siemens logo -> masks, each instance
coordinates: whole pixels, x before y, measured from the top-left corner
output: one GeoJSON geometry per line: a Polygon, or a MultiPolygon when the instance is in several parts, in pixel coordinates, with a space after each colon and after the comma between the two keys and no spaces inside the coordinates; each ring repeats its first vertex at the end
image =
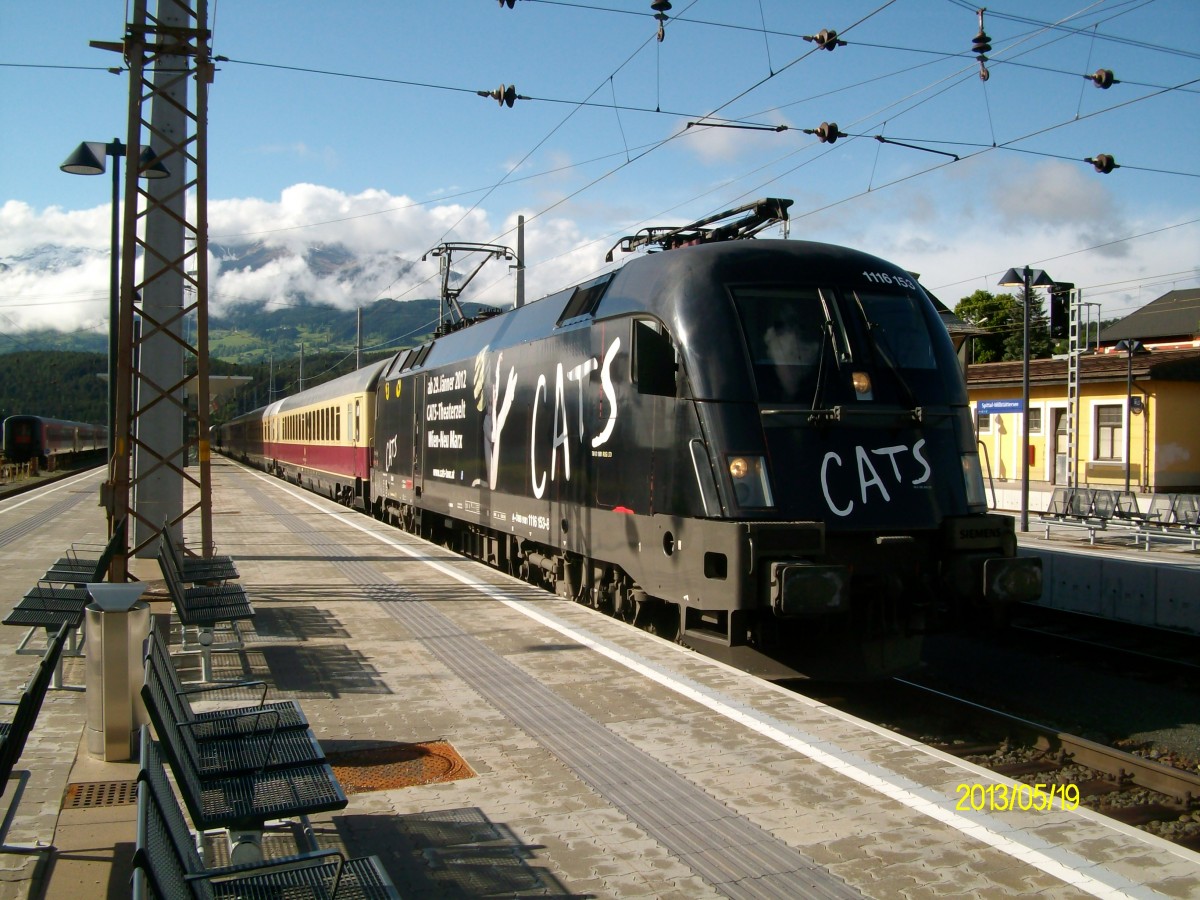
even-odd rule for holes
{"type": "Polygon", "coordinates": [[[1003,537],[1005,532],[999,528],[960,528],[957,536],[961,539],[971,540],[978,539],[999,539],[1003,537]]]}

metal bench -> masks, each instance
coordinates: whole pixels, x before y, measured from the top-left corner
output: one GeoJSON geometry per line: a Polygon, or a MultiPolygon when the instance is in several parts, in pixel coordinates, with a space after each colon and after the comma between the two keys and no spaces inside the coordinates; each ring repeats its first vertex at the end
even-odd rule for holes
{"type": "Polygon", "coordinates": [[[186,687],[180,681],[173,662],[162,639],[152,631],[147,642],[147,659],[154,661],[156,675],[178,703],[180,721],[187,724],[196,738],[201,740],[267,733],[280,730],[309,729],[309,723],[300,706],[293,700],[265,703],[267,684],[261,680],[186,687]],[[191,697],[233,690],[247,690],[262,689],[258,704],[233,708],[196,712],[191,706],[191,697]]]}
{"type": "Polygon", "coordinates": [[[243,587],[237,584],[203,585],[189,587],[185,585],[169,551],[160,546],[157,558],[168,591],[184,634],[184,647],[186,652],[200,652],[202,660],[202,676],[205,681],[214,681],[211,652],[227,652],[242,649],[245,645],[237,622],[253,619],[254,611],[243,587]],[[215,634],[218,630],[227,631],[234,636],[214,648],[215,634]],[[189,639],[192,631],[196,634],[194,642],[189,639]]]}
{"type": "Polygon", "coordinates": [[[17,700],[0,700],[0,705],[16,706],[12,721],[0,723],[0,795],[4,792],[9,777],[24,748],[25,743],[34,725],[71,629],[65,623],[50,642],[29,682],[17,700]]]}
{"type": "MultiPolygon", "coordinates": [[[[50,642],[33,675],[17,700],[0,700],[0,704],[16,706],[13,718],[7,722],[0,723],[0,795],[6,791],[15,767],[23,752],[27,740],[37,720],[43,701],[53,679],[71,627],[64,623],[50,642]]],[[[0,847],[8,849],[28,849],[8,847],[5,842],[22,793],[30,774],[23,771],[19,777],[19,787],[9,804],[0,828],[0,847]]]]}
{"type": "Polygon", "coordinates": [[[79,551],[89,546],[80,544],[73,545],[66,556],[60,558],[47,570],[41,581],[53,584],[75,585],[81,587],[86,584],[102,582],[105,578],[110,564],[118,549],[124,547],[126,518],[117,522],[109,539],[96,557],[81,556],[79,551]]]}
{"type": "Polygon", "coordinates": [[[191,584],[221,582],[238,579],[239,574],[232,557],[225,555],[215,555],[206,557],[190,556],[183,552],[174,544],[166,527],[160,532],[160,551],[169,555],[182,582],[191,584]]]}
{"type": "MultiPolygon", "coordinates": [[[[196,723],[189,721],[181,699],[159,674],[156,659],[148,655],[145,664],[145,674],[142,695],[151,720],[160,735],[169,730],[178,733],[181,743],[201,776],[234,774],[325,762],[325,756],[311,729],[278,729],[278,716],[266,717],[272,720],[272,728],[227,736],[208,734],[198,737],[196,723]]],[[[262,720],[262,714],[254,709],[240,716],[262,720]]]]}
{"type": "MultiPolygon", "coordinates": [[[[28,629],[15,650],[20,654],[42,654],[45,650],[28,646],[39,629],[46,631],[47,644],[64,623],[71,624],[71,635],[63,655],[74,656],[82,655],[81,627],[85,608],[92,599],[84,586],[104,581],[112,558],[123,545],[126,519],[120,519],[113,529],[113,533],[96,558],[80,556],[78,551],[83,545],[75,545],[49,569],[35,587],[28,591],[3,620],[3,624],[28,629]]],[[[61,656],[52,686],[62,688],[61,656]]]]}
{"type": "Polygon", "coordinates": [[[337,850],[321,850],[243,865],[206,869],[167,777],[157,745],[149,738],[148,729],[142,729],[141,769],[138,778],[137,842],[133,861],[135,872],[133,896],[139,900],[147,895],[147,887],[159,898],[227,897],[339,898],[399,898],[399,894],[376,856],[347,859],[337,850]]]}
{"type": "Polygon", "coordinates": [[[1192,550],[1196,550],[1200,542],[1200,496],[1189,494],[1170,494],[1166,495],[1155,495],[1152,499],[1146,520],[1140,524],[1135,539],[1149,550],[1151,540],[1177,541],[1189,543],[1192,550]]]}
{"type": "Polygon", "coordinates": [[[27,592],[2,621],[2,624],[26,629],[16,648],[16,653],[43,656],[47,649],[29,646],[39,629],[45,633],[47,648],[60,628],[67,627],[67,641],[64,649],[58,656],[51,685],[54,689],[63,689],[62,660],[64,656],[81,656],[83,643],[83,619],[85,609],[91,599],[85,588],[65,588],[40,585],[27,592]]]}
{"type": "Polygon", "coordinates": [[[1045,526],[1045,538],[1049,538],[1051,526],[1061,526],[1087,529],[1089,535],[1089,542],[1094,544],[1096,532],[1106,530],[1110,517],[1111,504],[1102,499],[1099,511],[1096,506],[1098,492],[1092,489],[1056,487],[1046,511],[1039,515],[1038,521],[1045,526]]]}
{"type": "Polygon", "coordinates": [[[265,823],[274,819],[302,817],[315,813],[342,809],[348,804],[345,794],[328,763],[301,765],[252,773],[204,774],[197,768],[184,743],[179,729],[165,729],[157,734],[159,740],[156,744],[145,737],[142,754],[153,752],[146,744],[158,745],[168,763],[193,823],[198,830],[226,828],[230,831],[231,858],[236,862],[261,860],[261,841],[265,823]]]}

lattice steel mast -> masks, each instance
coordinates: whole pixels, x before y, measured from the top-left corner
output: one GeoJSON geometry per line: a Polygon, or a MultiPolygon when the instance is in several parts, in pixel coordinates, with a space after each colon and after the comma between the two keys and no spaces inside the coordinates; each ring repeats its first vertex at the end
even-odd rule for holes
{"type": "Polygon", "coordinates": [[[106,499],[111,523],[126,517],[133,544],[115,560],[109,576],[115,581],[126,580],[129,555],[149,548],[165,523],[178,541],[184,518],[199,513],[201,545],[206,555],[212,547],[209,439],[207,216],[207,98],[213,73],[206,0],[159,0],[155,16],[148,13],[146,0],[134,0],[124,40],[120,45],[98,44],[124,53],[130,78],[122,240],[115,430],[106,499]],[[140,187],[139,156],[143,146],[151,147],[155,155],[143,167],[160,161],[173,174],[140,187]],[[194,344],[187,339],[182,323],[194,312],[196,320],[194,344]],[[199,497],[184,509],[183,484],[195,486],[199,497]],[[195,431],[187,427],[190,384],[195,401],[195,431]],[[189,455],[195,447],[198,473],[189,470],[189,455]],[[185,288],[191,288],[193,302],[184,304],[185,288]]]}

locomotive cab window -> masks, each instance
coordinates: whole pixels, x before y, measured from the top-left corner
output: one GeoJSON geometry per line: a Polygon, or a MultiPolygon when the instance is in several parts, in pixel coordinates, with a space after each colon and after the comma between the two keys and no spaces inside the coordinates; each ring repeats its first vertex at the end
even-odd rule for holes
{"type": "Polygon", "coordinates": [[[921,312],[915,305],[914,298],[906,294],[876,294],[860,292],[858,296],[869,327],[876,343],[890,358],[898,368],[929,370],[935,369],[937,365],[928,327],[921,312]]]}
{"type": "Polygon", "coordinates": [[[638,389],[639,393],[674,397],[677,393],[678,362],[676,352],[670,336],[659,322],[638,318],[633,324],[633,361],[632,378],[638,389]]]}
{"type": "Polygon", "coordinates": [[[894,285],[870,286],[842,292],[842,309],[857,352],[856,357],[869,365],[874,401],[911,407],[917,405],[966,404],[967,398],[962,381],[943,377],[957,366],[957,359],[945,328],[928,299],[915,284],[899,276],[891,276],[894,285]]]}
{"type": "MultiPolygon", "coordinates": [[[[849,356],[843,349],[840,353],[833,345],[833,336],[840,332],[833,327],[820,292],[814,288],[774,287],[742,287],[731,288],[761,403],[816,405],[822,382],[822,370],[835,365],[835,359],[849,356]]],[[[837,343],[844,348],[844,340],[837,343]]]]}

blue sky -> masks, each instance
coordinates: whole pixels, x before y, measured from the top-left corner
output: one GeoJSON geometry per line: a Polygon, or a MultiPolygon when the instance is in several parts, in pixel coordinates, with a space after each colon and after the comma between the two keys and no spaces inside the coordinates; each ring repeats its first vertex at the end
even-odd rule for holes
{"type": "MultiPolygon", "coordinates": [[[[1002,2],[988,6],[983,25],[992,43],[986,83],[970,50],[979,25],[975,6],[959,0],[675,0],[660,44],[648,0],[517,0],[513,9],[490,0],[331,3],[209,0],[214,53],[223,57],[210,95],[209,179],[213,243],[259,240],[269,244],[335,243],[412,260],[443,239],[516,243],[510,231],[517,213],[525,214],[531,298],[600,272],[604,254],[620,237],[648,224],[679,224],[765,195],[793,198],[791,237],[852,245],[905,265],[949,305],[981,287],[998,293],[997,278],[1008,267],[1030,263],[1077,285],[1110,316],[1126,314],[1168,290],[1200,284],[1200,5],[1195,0],[1002,2]],[[475,94],[503,84],[530,98],[508,108],[475,94]],[[835,29],[848,44],[826,52],[804,36],[835,29]],[[830,145],[803,131],[834,121],[847,136],[830,145]],[[1121,168],[1104,176],[1082,159],[1111,153],[1121,168]],[[1110,68],[1120,83],[1101,91],[1083,75],[1110,68]]],[[[52,321],[63,326],[95,318],[107,289],[108,179],[65,176],[57,166],[79,141],[124,137],[128,80],[103,68],[121,63],[118,55],[88,47],[88,40],[120,40],[126,5],[115,0],[64,0],[54,4],[6,4],[0,16],[0,235],[0,331],[52,321]],[[97,257],[46,276],[10,262],[50,242],[86,248],[97,257]]],[[[215,283],[213,305],[314,288],[308,274],[278,270],[215,283]]],[[[503,268],[477,279],[477,299],[507,302],[513,287],[503,268]]],[[[431,294],[419,284],[382,277],[369,291],[388,296],[431,294]]],[[[362,301],[329,287],[330,303],[362,301]]]]}

